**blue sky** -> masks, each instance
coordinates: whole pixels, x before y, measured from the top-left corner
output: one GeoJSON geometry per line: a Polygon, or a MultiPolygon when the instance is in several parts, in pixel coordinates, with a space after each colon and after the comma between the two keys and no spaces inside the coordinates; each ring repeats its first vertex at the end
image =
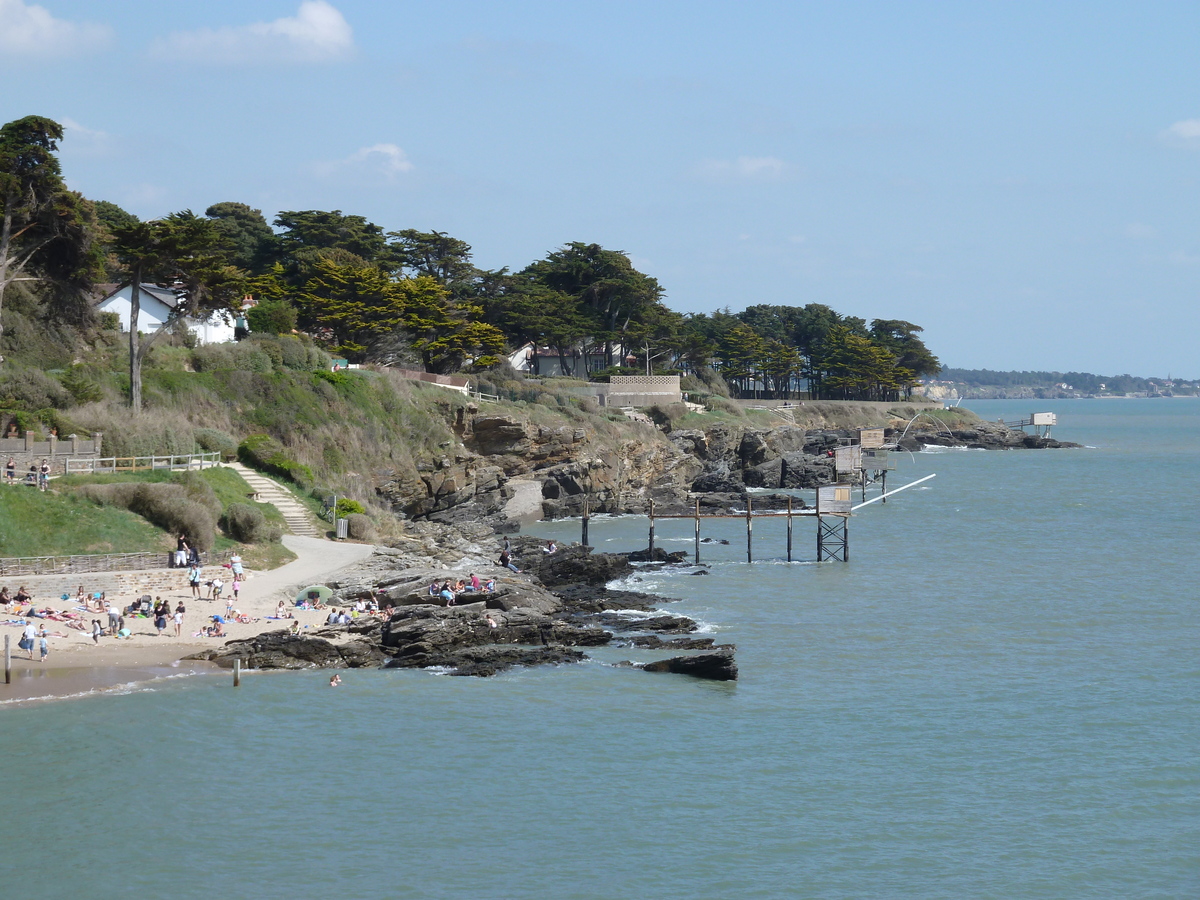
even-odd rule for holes
{"type": "Polygon", "coordinates": [[[668,306],[687,313],[764,303],[825,303],[848,315],[912,320],[946,365],[1200,377],[1194,345],[1200,324],[1200,53],[1200,5],[1192,3],[498,2],[379,3],[362,0],[208,0],[204,4],[138,0],[0,0],[0,120],[41,113],[69,125],[61,154],[68,183],[91,198],[111,200],[144,218],[232,199],[260,208],[270,218],[281,209],[337,209],[366,216],[386,229],[437,229],[470,242],[481,266],[518,268],[571,240],[623,250],[665,286],[668,306]]]}

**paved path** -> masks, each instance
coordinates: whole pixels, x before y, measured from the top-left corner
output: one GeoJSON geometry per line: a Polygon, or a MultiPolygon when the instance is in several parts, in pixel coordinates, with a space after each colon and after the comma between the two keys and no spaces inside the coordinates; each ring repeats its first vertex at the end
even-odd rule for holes
{"type": "Polygon", "coordinates": [[[370,556],[374,548],[368,544],[329,541],[319,538],[285,535],[282,543],[297,555],[297,559],[274,570],[256,573],[243,584],[242,596],[256,605],[266,603],[265,610],[281,597],[293,600],[300,589],[314,583],[322,583],[338,571],[370,556]]]}
{"type": "Polygon", "coordinates": [[[289,491],[272,480],[239,463],[227,463],[258,493],[258,500],[275,506],[281,513],[289,530],[296,535],[319,539],[324,537],[324,533],[316,528],[308,511],[289,491]]]}

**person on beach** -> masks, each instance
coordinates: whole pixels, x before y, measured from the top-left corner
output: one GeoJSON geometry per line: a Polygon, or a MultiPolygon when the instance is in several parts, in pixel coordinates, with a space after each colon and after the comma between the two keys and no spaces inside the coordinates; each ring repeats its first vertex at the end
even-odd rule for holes
{"type": "Polygon", "coordinates": [[[501,552],[499,559],[499,563],[500,565],[509,569],[513,572],[518,574],[521,572],[514,563],[512,563],[509,551],[507,549],[501,552]]]}
{"type": "Polygon", "coordinates": [[[231,584],[232,596],[233,601],[235,604],[239,596],[241,581],[239,577],[235,574],[231,584]]]}
{"type": "Polygon", "coordinates": [[[187,575],[188,581],[194,598],[201,599],[200,583],[201,581],[201,571],[198,565],[192,564],[189,568],[187,575]]]}
{"type": "Polygon", "coordinates": [[[167,624],[167,617],[169,610],[169,604],[163,601],[158,596],[154,614],[155,626],[159,636],[164,634],[167,624]]]}
{"type": "Polygon", "coordinates": [[[557,549],[557,545],[553,540],[549,540],[546,545],[542,550],[544,554],[549,555],[555,553],[557,549]]]}
{"type": "Polygon", "coordinates": [[[211,583],[211,599],[215,601],[221,599],[224,583],[219,576],[213,579],[211,583]]]}
{"type": "Polygon", "coordinates": [[[448,581],[444,584],[439,596],[444,600],[447,607],[456,605],[456,601],[455,594],[451,587],[448,581]]]}
{"type": "Polygon", "coordinates": [[[109,624],[109,630],[111,634],[115,635],[119,630],[120,611],[114,603],[107,606],[107,612],[109,624]]]}
{"type": "Polygon", "coordinates": [[[189,546],[185,535],[181,533],[177,539],[177,546],[174,559],[174,567],[179,568],[186,566],[187,562],[189,546]]]}
{"type": "Polygon", "coordinates": [[[479,577],[474,573],[470,573],[470,590],[473,592],[479,592],[481,589],[481,583],[479,577]]]}
{"type": "Polygon", "coordinates": [[[25,586],[21,585],[18,589],[18,591],[14,599],[19,606],[22,606],[31,602],[32,597],[26,590],[25,586]]]}
{"type": "Polygon", "coordinates": [[[173,620],[176,637],[180,637],[182,632],[182,628],[185,611],[184,603],[180,600],[174,611],[173,620]]]}
{"type": "Polygon", "coordinates": [[[289,634],[295,635],[299,634],[300,630],[299,621],[293,620],[289,630],[289,634]]]}
{"type": "Polygon", "coordinates": [[[101,633],[101,627],[99,619],[92,619],[92,635],[94,644],[98,644],[101,633]]]}
{"type": "Polygon", "coordinates": [[[339,621],[339,610],[336,608],[332,608],[328,616],[326,623],[328,625],[337,625],[339,621]]]}
{"type": "Polygon", "coordinates": [[[39,650],[40,652],[39,661],[44,662],[48,656],[48,633],[43,625],[38,634],[39,640],[39,650]]]}
{"type": "Polygon", "coordinates": [[[0,588],[0,605],[3,605],[6,609],[13,602],[7,586],[0,588]]]}
{"type": "Polygon", "coordinates": [[[243,571],[243,561],[239,554],[235,551],[229,560],[234,582],[242,581],[243,571]]]}
{"type": "Polygon", "coordinates": [[[45,492],[48,488],[49,477],[51,468],[47,459],[43,458],[38,470],[38,485],[40,491],[45,492]]]}
{"type": "Polygon", "coordinates": [[[34,660],[33,652],[37,635],[37,630],[32,621],[27,620],[22,635],[22,637],[18,643],[18,647],[27,651],[29,660],[34,660]]]}
{"type": "Polygon", "coordinates": [[[15,459],[10,456],[7,461],[5,468],[5,472],[6,480],[9,485],[15,484],[15,474],[16,468],[15,459]]]}

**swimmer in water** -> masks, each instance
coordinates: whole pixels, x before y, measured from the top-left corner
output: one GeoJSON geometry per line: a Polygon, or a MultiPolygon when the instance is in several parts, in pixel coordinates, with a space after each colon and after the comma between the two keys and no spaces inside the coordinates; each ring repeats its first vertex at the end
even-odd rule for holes
{"type": "Polygon", "coordinates": [[[335,674],[330,678],[329,686],[334,687],[338,686],[341,682],[340,675],[335,674]]]}

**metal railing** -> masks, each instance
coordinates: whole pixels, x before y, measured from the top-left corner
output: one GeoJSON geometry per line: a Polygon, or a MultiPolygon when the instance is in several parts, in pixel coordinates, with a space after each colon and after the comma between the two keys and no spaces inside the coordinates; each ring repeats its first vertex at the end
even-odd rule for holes
{"type": "Polygon", "coordinates": [[[221,455],[218,451],[195,454],[134,457],[84,458],[79,459],[71,458],[64,461],[64,474],[91,474],[120,473],[144,470],[165,470],[176,471],[220,465],[221,455]]]}

